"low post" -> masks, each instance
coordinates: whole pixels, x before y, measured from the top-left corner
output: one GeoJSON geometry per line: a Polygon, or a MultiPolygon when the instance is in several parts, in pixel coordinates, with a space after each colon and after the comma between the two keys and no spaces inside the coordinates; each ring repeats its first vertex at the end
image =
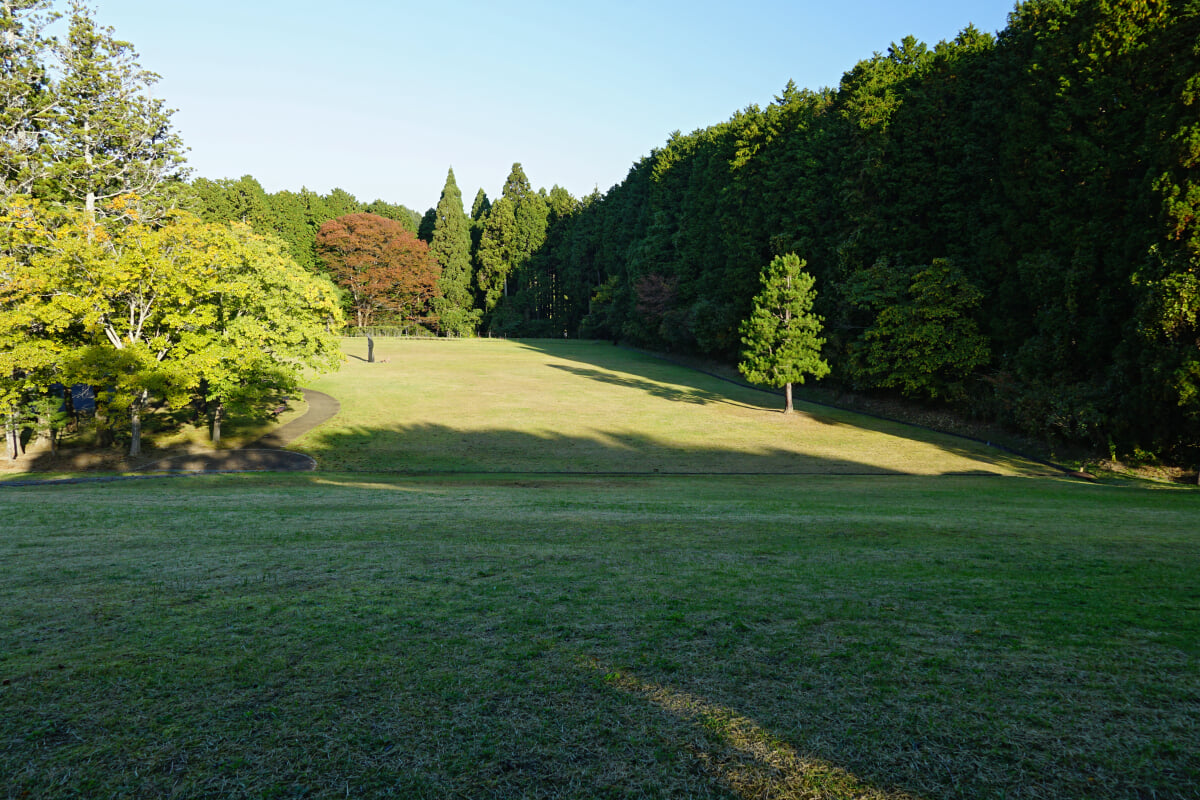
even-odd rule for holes
{"type": "Polygon", "coordinates": [[[368,363],[374,363],[374,357],[373,353],[374,347],[374,343],[373,338],[369,335],[367,335],[368,351],[368,357],[367,359],[368,363]]]}

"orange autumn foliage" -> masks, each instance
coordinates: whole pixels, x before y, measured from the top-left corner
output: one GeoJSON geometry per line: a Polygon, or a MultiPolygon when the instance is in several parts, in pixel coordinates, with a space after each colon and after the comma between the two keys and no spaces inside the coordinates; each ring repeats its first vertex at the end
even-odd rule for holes
{"type": "Polygon", "coordinates": [[[426,244],[396,221],[368,213],[354,213],[330,220],[321,225],[316,238],[317,251],[332,279],[349,293],[357,325],[361,327],[396,320],[411,322],[432,322],[431,301],[439,295],[437,283],[441,270],[426,244]]]}

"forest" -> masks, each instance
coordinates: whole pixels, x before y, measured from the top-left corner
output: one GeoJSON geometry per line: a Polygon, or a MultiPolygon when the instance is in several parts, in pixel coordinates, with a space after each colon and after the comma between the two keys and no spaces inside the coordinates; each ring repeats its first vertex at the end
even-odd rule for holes
{"type": "MultiPolygon", "coordinates": [[[[813,279],[829,384],[843,391],[898,397],[1010,427],[1044,441],[1071,443],[1103,453],[1195,463],[1200,452],[1200,1],[1103,2],[1030,0],[1019,4],[996,36],[970,27],[933,47],[908,37],[848,69],[837,87],[804,90],[790,82],[768,106],[751,105],[704,130],[672,133],[662,146],[634,162],[623,182],[578,199],[560,187],[534,190],[518,162],[493,202],[481,188],[467,210],[451,169],[441,199],[423,215],[383,201],[363,203],[342,190],[267,193],[255,179],[164,179],[156,194],[210,224],[242,223],[278,243],[307,272],[330,276],[329,253],[319,242],[322,226],[352,213],[385,217],[426,244],[437,268],[423,279],[419,309],[408,295],[356,305],[340,280],[346,318],[408,324],[437,335],[604,338],[648,349],[736,362],[763,271],[777,257],[796,254],[813,279]]],[[[31,190],[65,192],[67,184],[48,175],[31,190]]]]}
{"type": "MultiPolygon", "coordinates": [[[[734,361],[761,272],[776,255],[798,253],[815,279],[831,382],[847,391],[898,395],[922,403],[943,404],[1046,440],[1075,443],[1116,454],[1152,454],[1191,462],[1200,456],[1200,46],[1200,4],[1193,1],[1117,3],[1033,0],[1019,4],[998,36],[967,27],[954,40],[929,46],[908,37],[848,70],[837,87],[809,91],[789,83],[768,107],[750,106],[707,129],[678,133],[633,164],[625,180],[604,193],[576,199],[559,187],[534,192],[518,163],[493,204],[481,188],[466,219],[452,171],[439,206],[426,214],[421,227],[443,267],[458,274],[443,333],[605,337],[643,347],[734,361]]],[[[226,203],[203,184],[211,214],[226,203]]]]}

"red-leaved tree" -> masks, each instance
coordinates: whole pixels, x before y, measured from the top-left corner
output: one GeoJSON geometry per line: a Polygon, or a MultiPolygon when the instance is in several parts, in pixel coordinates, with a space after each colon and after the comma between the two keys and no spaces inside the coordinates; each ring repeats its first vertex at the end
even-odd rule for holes
{"type": "Polygon", "coordinates": [[[431,323],[431,301],[439,295],[437,284],[441,269],[430,253],[427,245],[398,222],[369,213],[354,213],[330,220],[321,225],[316,238],[317,251],[332,278],[350,294],[357,325],[361,327],[396,319],[431,323]]]}

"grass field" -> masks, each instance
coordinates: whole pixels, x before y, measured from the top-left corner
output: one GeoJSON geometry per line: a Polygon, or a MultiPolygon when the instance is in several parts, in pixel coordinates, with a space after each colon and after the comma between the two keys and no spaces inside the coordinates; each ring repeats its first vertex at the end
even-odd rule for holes
{"type": "Polygon", "coordinates": [[[381,340],[375,354],[388,363],[365,363],[365,342],[347,339],[345,347],[354,354],[340,372],[312,384],[340,399],[345,413],[295,445],[332,470],[369,470],[483,472],[495,471],[645,473],[931,474],[974,472],[1021,475],[1040,470],[1031,464],[957,438],[928,433],[915,440],[913,428],[801,403],[797,415],[782,415],[782,397],[732,384],[647,356],[595,342],[517,342],[478,340],[381,340]]]}
{"type": "Polygon", "coordinates": [[[774,413],[774,399],[596,344],[381,343],[385,364],[354,363],[316,386],[342,399],[342,415],[301,442],[324,466],[317,474],[221,476],[3,489],[0,495],[0,797],[1194,798],[1200,789],[1200,492],[1088,484],[1037,475],[1037,469],[962,443],[821,411],[816,419],[774,413]]]}

